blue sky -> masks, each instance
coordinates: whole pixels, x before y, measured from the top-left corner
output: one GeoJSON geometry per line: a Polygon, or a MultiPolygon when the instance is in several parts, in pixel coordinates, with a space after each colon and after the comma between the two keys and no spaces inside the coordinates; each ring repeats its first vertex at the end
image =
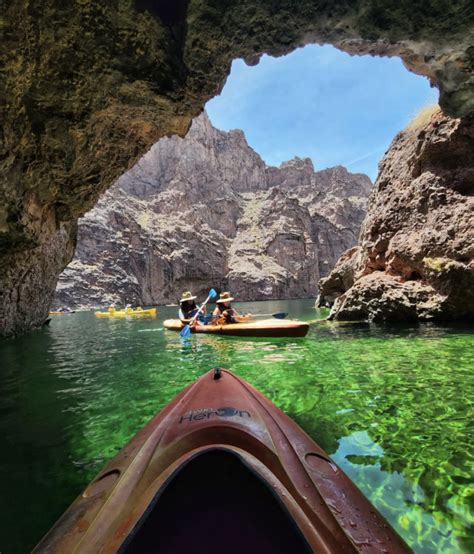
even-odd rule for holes
{"type": "Polygon", "coordinates": [[[374,181],[377,174],[377,165],[397,132],[404,128],[421,108],[438,102],[438,90],[431,88],[427,79],[409,72],[398,58],[383,58],[367,56],[350,56],[330,46],[309,45],[283,57],[275,58],[264,55],[257,66],[249,67],[241,60],[234,60],[231,73],[221,95],[209,101],[206,107],[213,125],[222,130],[240,128],[245,132],[248,142],[269,165],[277,165],[295,156],[312,158],[316,170],[337,165],[345,165],[350,171],[367,173],[374,181]]]}

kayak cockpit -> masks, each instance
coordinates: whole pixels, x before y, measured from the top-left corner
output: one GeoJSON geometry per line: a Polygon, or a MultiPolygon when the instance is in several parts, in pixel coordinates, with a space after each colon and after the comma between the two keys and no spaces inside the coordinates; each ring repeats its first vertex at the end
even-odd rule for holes
{"type": "Polygon", "coordinates": [[[234,452],[220,448],[214,448],[197,454],[181,466],[158,491],[142,516],[119,549],[122,554],[150,552],[156,554],[190,552],[203,552],[210,554],[257,552],[261,554],[279,553],[310,554],[312,550],[295,522],[271,487],[234,452]]]}

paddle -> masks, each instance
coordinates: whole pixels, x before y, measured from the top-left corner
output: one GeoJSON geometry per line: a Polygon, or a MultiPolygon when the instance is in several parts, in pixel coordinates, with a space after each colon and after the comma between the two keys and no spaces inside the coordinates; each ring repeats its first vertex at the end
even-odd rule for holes
{"type": "Polygon", "coordinates": [[[188,338],[191,333],[191,326],[196,320],[199,315],[209,300],[213,299],[217,296],[217,292],[213,289],[210,289],[208,296],[204,303],[202,304],[198,310],[198,311],[188,324],[181,330],[180,335],[183,338],[188,338]]]}
{"type": "Polygon", "coordinates": [[[276,312],[278,313],[268,314],[251,314],[252,317],[272,317],[278,319],[284,319],[288,316],[288,312],[276,312]]]}

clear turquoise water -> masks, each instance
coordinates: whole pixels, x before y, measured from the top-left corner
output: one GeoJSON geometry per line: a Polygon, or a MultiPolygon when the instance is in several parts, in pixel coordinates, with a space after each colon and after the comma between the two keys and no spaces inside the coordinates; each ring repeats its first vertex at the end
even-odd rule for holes
{"type": "MultiPolygon", "coordinates": [[[[474,553],[473,518],[473,449],[474,335],[472,327],[427,325],[405,326],[378,326],[316,322],[305,339],[250,339],[198,336],[182,343],[177,334],[162,330],[162,319],[174,316],[174,308],[162,308],[157,319],[98,320],[91,312],[53,318],[50,327],[19,339],[0,342],[0,437],[0,553],[28,552],[87,483],[142,425],[192,380],[213,366],[229,367],[257,387],[304,428],[325,450],[337,461],[417,553],[474,553]]],[[[325,314],[313,310],[310,301],[250,303],[242,308],[265,312],[285,310],[302,319],[321,319],[325,314]]]]}

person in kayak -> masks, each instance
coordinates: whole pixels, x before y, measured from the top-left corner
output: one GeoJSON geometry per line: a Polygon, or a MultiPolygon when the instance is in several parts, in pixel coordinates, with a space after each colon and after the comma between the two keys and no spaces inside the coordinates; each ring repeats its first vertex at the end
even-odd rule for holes
{"type": "MultiPolygon", "coordinates": [[[[180,301],[179,318],[183,320],[187,321],[193,318],[198,312],[198,307],[195,302],[197,297],[193,295],[190,291],[184,292],[180,301]]],[[[204,307],[200,314],[206,314],[206,308],[204,307]]]]}
{"type": "Polygon", "coordinates": [[[213,312],[213,323],[223,324],[236,323],[240,321],[241,317],[239,313],[231,306],[231,302],[235,299],[231,297],[230,292],[222,292],[219,298],[216,302],[216,307],[213,312]]]}

